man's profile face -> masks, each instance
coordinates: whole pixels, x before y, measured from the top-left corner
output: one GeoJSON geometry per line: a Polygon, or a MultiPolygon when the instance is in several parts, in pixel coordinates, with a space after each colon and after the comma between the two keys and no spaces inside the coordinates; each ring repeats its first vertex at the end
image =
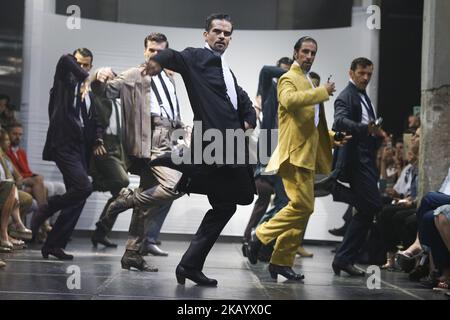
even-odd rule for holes
{"type": "Polygon", "coordinates": [[[304,41],[298,51],[294,52],[294,55],[297,62],[300,66],[301,68],[304,72],[308,72],[310,71],[315,59],[317,52],[317,47],[315,43],[311,41],[306,41],[305,43],[304,41]]]}
{"type": "Polygon", "coordinates": [[[205,40],[211,48],[215,51],[219,53],[224,53],[228,46],[231,39],[232,31],[232,25],[229,21],[216,19],[212,21],[210,30],[203,33],[205,40]]]}
{"type": "Polygon", "coordinates": [[[10,129],[9,136],[11,141],[11,145],[15,147],[19,145],[23,136],[23,128],[19,127],[14,127],[10,129]]]}
{"type": "Polygon", "coordinates": [[[350,76],[353,81],[358,89],[361,90],[366,90],[367,87],[370,81],[373,74],[374,69],[373,65],[371,66],[367,66],[365,67],[358,65],[355,71],[351,70],[350,71],[350,76]]]}
{"type": "Polygon", "coordinates": [[[75,58],[82,69],[89,73],[92,68],[92,58],[90,57],[85,57],[83,56],[78,52],[75,53],[75,58]]]}
{"type": "Polygon", "coordinates": [[[147,61],[154,57],[155,56],[160,52],[166,49],[167,47],[167,41],[159,42],[148,40],[147,41],[146,47],[144,51],[144,56],[146,60],[147,61]]]}

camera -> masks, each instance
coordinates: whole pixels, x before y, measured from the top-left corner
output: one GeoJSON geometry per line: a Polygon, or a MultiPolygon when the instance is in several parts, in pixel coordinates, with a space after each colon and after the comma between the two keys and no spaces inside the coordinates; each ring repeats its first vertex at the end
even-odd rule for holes
{"type": "Polygon", "coordinates": [[[376,119],[374,123],[375,126],[380,127],[382,126],[383,122],[383,118],[381,117],[377,119],[376,119]]]}
{"type": "Polygon", "coordinates": [[[345,138],[346,134],[345,132],[336,132],[334,138],[335,141],[341,141],[345,138]]]}

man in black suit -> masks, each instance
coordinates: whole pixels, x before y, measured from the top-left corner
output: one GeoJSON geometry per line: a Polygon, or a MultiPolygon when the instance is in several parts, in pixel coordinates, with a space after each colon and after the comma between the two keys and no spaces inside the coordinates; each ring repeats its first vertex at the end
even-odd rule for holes
{"type": "Polygon", "coordinates": [[[347,132],[354,137],[343,148],[335,149],[335,171],[340,181],[349,182],[350,190],[338,184],[338,188],[334,187],[332,192],[334,199],[342,199],[356,207],[357,213],[352,219],[347,229],[342,243],[335,256],[332,266],[335,273],[339,275],[342,270],[353,276],[363,276],[364,272],[360,271],[354,267],[354,263],[367,235],[375,214],[380,210],[382,206],[380,194],[377,186],[379,174],[376,164],[376,152],[385,134],[375,123],[376,119],[376,112],[366,92],[367,87],[373,73],[373,63],[365,58],[357,58],[351,63],[350,82],[335,101],[335,112],[334,131],[347,132]]]}
{"type": "Polygon", "coordinates": [[[92,100],[89,91],[89,85],[87,79],[92,66],[93,57],[92,52],[85,48],[79,48],[71,55],[65,55],[60,58],[56,68],[53,87],[50,92],[49,111],[49,128],[43,154],[43,160],[54,161],[62,174],[67,192],[62,195],[54,196],[48,199],[48,205],[41,206],[32,219],[31,226],[35,235],[41,224],[56,212],[62,210],[42,249],[42,254],[45,259],[52,255],[61,260],[72,260],[74,256],[66,254],[63,250],[66,246],[75,227],[87,199],[92,192],[92,185],[87,174],[87,165],[94,143],[94,126],[90,112],[92,100]]]}
{"type": "MultiPolygon", "coordinates": [[[[223,55],[228,47],[233,30],[233,26],[230,17],[224,14],[214,14],[207,18],[204,34],[205,42],[205,48],[188,48],[180,52],[168,49],[161,52],[149,61],[147,68],[148,74],[158,74],[162,68],[168,68],[181,74],[185,83],[190,100],[194,115],[194,121],[202,121],[202,130],[195,126],[192,141],[196,141],[194,136],[203,134],[204,130],[212,129],[219,130],[224,138],[226,130],[243,130],[254,128],[256,124],[256,113],[246,92],[238,85],[235,77],[227,65],[223,55]]],[[[217,280],[206,277],[202,272],[206,257],[225,226],[235,212],[237,205],[248,205],[252,203],[255,191],[252,169],[247,165],[232,164],[218,161],[212,165],[203,160],[201,164],[195,164],[193,170],[189,174],[185,173],[180,182],[179,189],[188,192],[206,194],[212,207],[206,214],[188,249],[177,267],[176,272],[177,279],[180,284],[184,284],[186,278],[204,286],[217,286],[217,280]]],[[[203,144],[201,150],[195,148],[195,142],[193,152],[202,152],[208,144],[203,144]]],[[[236,154],[227,154],[234,159],[236,154]]],[[[223,159],[227,159],[226,153],[223,159]]]]}

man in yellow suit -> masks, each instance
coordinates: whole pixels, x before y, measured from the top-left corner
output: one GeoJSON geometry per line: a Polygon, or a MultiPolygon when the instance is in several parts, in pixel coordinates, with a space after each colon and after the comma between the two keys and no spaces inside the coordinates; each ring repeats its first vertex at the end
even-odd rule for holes
{"type": "Polygon", "coordinates": [[[267,244],[276,239],[275,245],[269,266],[269,270],[272,278],[276,279],[279,274],[291,280],[301,280],[305,276],[295,273],[292,268],[298,247],[310,216],[314,209],[314,177],[316,173],[327,173],[331,172],[332,158],[331,152],[334,141],[332,132],[328,131],[324,109],[319,105],[328,100],[335,90],[335,84],[329,82],[319,87],[314,86],[309,75],[311,68],[316,56],[318,46],[316,41],[310,37],[303,37],[297,41],[294,47],[294,63],[289,71],[281,77],[278,84],[279,116],[279,130],[278,145],[269,162],[266,172],[278,172],[282,179],[287,195],[291,201],[269,221],[260,225],[252,235],[247,254],[250,263],[255,264],[257,260],[258,251],[261,244],[267,244]]]}

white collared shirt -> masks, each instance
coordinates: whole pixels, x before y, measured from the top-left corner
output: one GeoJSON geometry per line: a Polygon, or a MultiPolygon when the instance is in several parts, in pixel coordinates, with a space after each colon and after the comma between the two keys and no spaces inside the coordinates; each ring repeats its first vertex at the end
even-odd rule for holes
{"type": "MultiPolygon", "coordinates": [[[[316,104],[315,107],[315,112],[314,123],[316,127],[318,126],[320,119],[319,114],[320,116],[320,104],[316,104]]],[[[310,77],[309,73],[310,72],[306,73],[306,77],[311,85],[311,86],[313,89],[316,88],[310,77]]],[[[294,65],[295,64],[300,67],[300,66],[297,61],[294,61],[294,65]]]]}
{"type": "Polygon", "coordinates": [[[168,118],[172,120],[176,119],[177,115],[177,101],[175,89],[174,85],[167,75],[166,72],[162,71],[161,74],[163,80],[169,92],[170,98],[173,108],[173,114],[171,108],[170,103],[162,85],[159,76],[152,76],[152,80],[156,87],[162,101],[162,106],[160,106],[157,98],[155,92],[151,89],[150,105],[151,113],[159,115],[168,118]]]}
{"type": "Polygon", "coordinates": [[[227,90],[227,94],[235,110],[237,110],[238,106],[237,92],[236,91],[235,82],[230,69],[228,65],[225,60],[224,55],[214,51],[209,45],[208,43],[205,43],[205,48],[206,48],[212,51],[217,54],[221,56],[223,75],[227,90]]]}
{"type": "MultiPolygon", "coordinates": [[[[370,117],[366,108],[364,104],[366,104],[370,109],[371,107],[375,116],[376,114],[376,112],[371,104],[367,101],[366,100],[363,94],[358,92],[359,95],[362,101],[361,100],[361,104],[362,114],[361,123],[366,124],[368,124],[370,121],[370,117]]],[[[350,78],[350,82],[356,86],[355,82],[351,79],[350,78]]]]}
{"type": "Polygon", "coordinates": [[[450,195],[450,167],[448,173],[448,174],[446,178],[439,191],[442,193],[447,194],[445,195],[450,195]]]}
{"type": "Polygon", "coordinates": [[[121,110],[121,100],[119,99],[115,99],[115,101],[112,101],[112,110],[111,115],[109,121],[109,125],[107,129],[106,130],[106,134],[111,135],[118,135],[118,129],[122,127],[121,110]],[[119,122],[119,126],[118,128],[117,120],[117,118],[119,122]],[[115,102],[117,106],[117,111],[114,103],[115,102]]]}

